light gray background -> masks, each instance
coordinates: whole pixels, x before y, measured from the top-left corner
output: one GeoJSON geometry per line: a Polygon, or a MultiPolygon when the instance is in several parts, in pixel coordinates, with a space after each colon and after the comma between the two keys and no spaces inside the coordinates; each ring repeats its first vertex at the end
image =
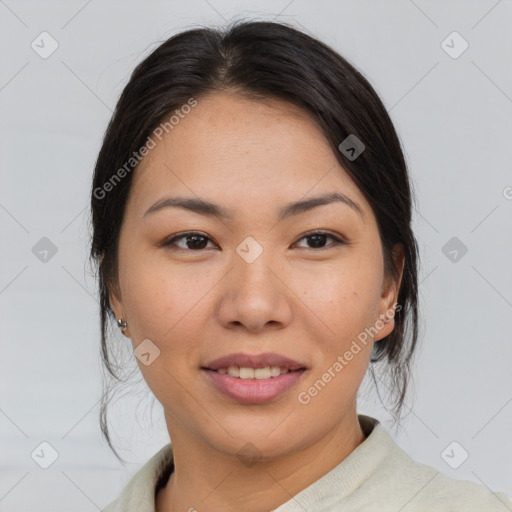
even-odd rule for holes
{"type": "MultiPolygon", "coordinates": [[[[114,440],[130,463],[122,469],[100,437],[97,417],[101,386],[99,350],[99,315],[95,283],[87,262],[88,235],[88,197],[93,166],[111,111],[133,67],[161,41],[180,30],[202,24],[220,24],[246,15],[256,19],[275,19],[301,26],[338,50],[362,71],[384,100],[403,142],[420,204],[413,220],[421,251],[420,294],[422,348],[416,366],[415,391],[408,400],[412,410],[398,433],[390,428],[389,416],[371,396],[360,402],[359,411],[379,418],[409,455],[457,479],[467,479],[512,495],[512,391],[510,322],[512,310],[512,177],[511,166],[512,115],[512,31],[512,1],[314,1],[298,0],[260,1],[194,0],[180,1],[0,1],[0,42],[3,56],[0,70],[1,176],[0,203],[1,268],[0,275],[1,374],[0,417],[0,511],[96,511],[116,497],[131,475],[169,439],[158,402],[152,411],[144,383],[114,408],[114,440]],[[30,456],[43,440],[51,444],[60,455],[50,469],[41,469],[30,456]],[[30,47],[43,30],[49,32],[60,46],[45,60],[30,47]],[[470,454],[458,469],[452,469],[440,454],[454,440],[470,454]],[[451,58],[441,44],[455,30],[470,44],[458,58],[451,58]],[[44,236],[57,246],[57,253],[45,263],[36,258],[31,249],[44,236]],[[469,251],[455,263],[443,254],[443,247],[454,236],[466,245],[469,251]]],[[[461,41],[447,42],[458,51],[461,41]]],[[[460,448],[456,447],[452,459],[460,457],[460,448]]]]}

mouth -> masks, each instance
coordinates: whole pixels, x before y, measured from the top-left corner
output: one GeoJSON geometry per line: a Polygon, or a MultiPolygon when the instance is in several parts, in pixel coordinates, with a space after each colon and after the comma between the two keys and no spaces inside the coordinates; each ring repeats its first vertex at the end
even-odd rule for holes
{"type": "Polygon", "coordinates": [[[280,372],[292,371],[306,368],[305,364],[301,363],[282,355],[274,353],[265,353],[254,355],[243,353],[236,353],[218,358],[206,364],[203,368],[216,371],[221,371],[221,373],[227,373],[231,376],[245,378],[254,378],[250,372],[258,370],[261,375],[266,375],[266,373],[261,373],[270,371],[270,375],[262,378],[277,377],[277,368],[280,372]],[[239,374],[235,375],[238,370],[239,374]]]}
{"type": "Polygon", "coordinates": [[[262,404],[274,401],[296,385],[308,368],[303,364],[280,355],[267,353],[258,355],[236,354],[217,359],[209,363],[201,369],[215,389],[238,403],[249,404],[262,404]]]}
{"type": "Polygon", "coordinates": [[[233,366],[226,367],[215,370],[211,370],[220,374],[227,375],[231,377],[246,380],[263,380],[278,377],[287,373],[290,371],[300,371],[300,369],[294,370],[290,370],[289,368],[276,366],[268,366],[257,368],[233,366]]]}

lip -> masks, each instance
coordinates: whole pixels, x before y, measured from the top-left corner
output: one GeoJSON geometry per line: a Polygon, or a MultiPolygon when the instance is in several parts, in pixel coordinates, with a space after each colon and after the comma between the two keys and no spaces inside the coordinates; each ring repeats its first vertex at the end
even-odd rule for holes
{"type": "Polygon", "coordinates": [[[201,368],[210,383],[220,392],[239,403],[246,404],[264,404],[275,400],[295,386],[308,369],[306,365],[285,356],[275,353],[264,353],[253,355],[245,353],[234,353],[211,361],[201,368]],[[232,366],[255,368],[260,368],[270,366],[275,366],[288,369],[287,373],[265,379],[242,379],[219,373],[215,370],[232,366]]]}
{"type": "Polygon", "coordinates": [[[220,392],[239,403],[246,404],[262,404],[273,401],[288,391],[298,383],[302,376],[307,370],[304,368],[295,370],[279,376],[261,380],[257,379],[243,379],[229,376],[228,374],[222,374],[210,369],[202,368],[202,371],[206,376],[211,384],[220,392]]]}
{"type": "Polygon", "coordinates": [[[202,369],[217,370],[220,368],[227,368],[230,366],[234,366],[254,368],[259,368],[269,366],[277,366],[291,370],[296,370],[305,369],[306,365],[276,353],[265,353],[254,355],[243,353],[234,353],[214,360],[206,364],[202,369]]]}

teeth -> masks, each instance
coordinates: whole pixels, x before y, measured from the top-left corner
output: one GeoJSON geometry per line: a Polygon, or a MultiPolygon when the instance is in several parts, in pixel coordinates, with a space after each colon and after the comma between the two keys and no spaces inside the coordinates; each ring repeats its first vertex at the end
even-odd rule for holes
{"type": "Polygon", "coordinates": [[[229,375],[232,377],[240,377],[240,371],[239,367],[230,366],[227,371],[228,375],[229,375]]]}
{"type": "Polygon", "coordinates": [[[255,374],[255,370],[253,368],[241,367],[239,371],[239,377],[242,379],[254,379],[255,374]]]}
{"type": "Polygon", "coordinates": [[[267,367],[255,369],[254,372],[254,377],[257,379],[267,379],[271,377],[271,371],[269,366],[267,366],[267,367]]]}
{"type": "Polygon", "coordinates": [[[279,367],[275,366],[271,366],[270,369],[270,373],[271,377],[276,377],[280,375],[281,371],[279,367]]]}
{"type": "Polygon", "coordinates": [[[256,369],[247,367],[230,366],[227,368],[219,368],[216,372],[223,374],[228,374],[229,376],[246,380],[253,379],[262,380],[280,376],[289,372],[289,368],[281,368],[278,366],[268,366],[256,369]]]}

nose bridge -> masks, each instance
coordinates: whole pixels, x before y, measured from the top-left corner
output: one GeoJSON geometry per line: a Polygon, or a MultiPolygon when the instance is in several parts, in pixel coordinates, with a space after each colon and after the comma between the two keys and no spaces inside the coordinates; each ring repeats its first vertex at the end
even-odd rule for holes
{"type": "Polygon", "coordinates": [[[225,285],[218,311],[220,320],[225,326],[243,324],[248,329],[254,331],[262,328],[267,324],[284,326],[290,322],[291,316],[291,309],[286,292],[286,288],[274,274],[273,268],[276,264],[276,259],[272,253],[252,237],[248,237],[236,248],[236,252],[233,256],[233,269],[225,285]]]}
{"type": "Polygon", "coordinates": [[[263,244],[257,241],[252,237],[247,237],[236,249],[236,254],[234,257],[234,275],[233,277],[236,282],[236,289],[238,294],[244,294],[255,297],[259,295],[269,301],[277,290],[273,290],[279,285],[271,270],[274,258],[271,252],[268,248],[264,248],[263,244]]]}

